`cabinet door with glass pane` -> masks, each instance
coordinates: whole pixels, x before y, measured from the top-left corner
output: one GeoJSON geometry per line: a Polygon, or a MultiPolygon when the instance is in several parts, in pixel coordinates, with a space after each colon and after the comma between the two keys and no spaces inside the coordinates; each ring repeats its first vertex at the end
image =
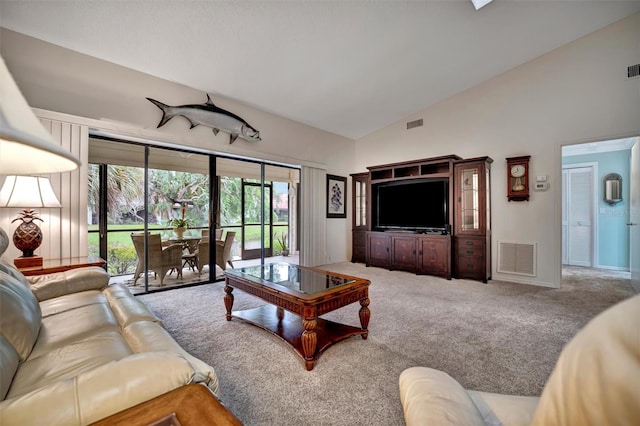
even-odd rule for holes
{"type": "Polygon", "coordinates": [[[490,197],[490,165],[492,161],[490,157],[484,157],[467,160],[462,160],[456,163],[454,167],[455,172],[454,225],[454,256],[453,256],[455,276],[459,278],[477,279],[486,282],[491,276],[491,240],[490,197]]]}
{"type": "Polygon", "coordinates": [[[366,262],[366,232],[368,224],[367,203],[368,173],[351,174],[352,180],[352,255],[351,262],[366,262]]]}
{"type": "Polygon", "coordinates": [[[490,161],[483,160],[469,162],[463,161],[455,165],[455,189],[456,193],[455,202],[455,231],[456,235],[462,234],[469,235],[484,235],[490,227],[489,210],[490,212],[489,199],[489,192],[488,171],[490,167],[490,161]]]}

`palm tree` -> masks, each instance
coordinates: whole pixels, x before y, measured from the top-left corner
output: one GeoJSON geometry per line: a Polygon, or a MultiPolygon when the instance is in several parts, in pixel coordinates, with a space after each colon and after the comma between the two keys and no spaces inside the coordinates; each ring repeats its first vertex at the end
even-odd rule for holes
{"type": "MultiPolygon", "coordinates": [[[[107,165],[107,181],[106,185],[107,203],[107,210],[113,219],[122,215],[123,206],[130,213],[137,216],[137,207],[144,203],[141,202],[144,195],[143,176],[143,169],[131,167],[114,165],[107,165]]],[[[92,209],[92,216],[95,217],[99,203],[100,186],[99,171],[98,165],[93,164],[89,166],[88,185],[88,190],[89,204],[92,209]]]]}

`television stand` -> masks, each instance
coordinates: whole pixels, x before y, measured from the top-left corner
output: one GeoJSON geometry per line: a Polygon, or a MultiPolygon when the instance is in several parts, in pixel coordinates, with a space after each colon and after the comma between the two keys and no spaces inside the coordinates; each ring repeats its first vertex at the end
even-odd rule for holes
{"type": "Polygon", "coordinates": [[[464,159],[455,155],[450,155],[368,167],[368,172],[352,174],[354,189],[352,193],[353,201],[352,262],[365,262],[367,266],[374,266],[423,274],[481,280],[486,283],[491,277],[490,167],[493,160],[488,157],[464,159]],[[446,182],[445,193],[430,191],[427,186],[416,196],[414,191],[404,198],[426,205],[446,202],[443,214],[445,225],[443,230],[438,229],[441,221],[434,221],[437,216],[431,216],[428,220],[416,215],[415,206],[404,203],[400,207],[393,202],[394,197],[380,198],[380,188],[402,187],[437,181],[446,182]],[[398,207],[390,217],[381,214],[386,220],[380,221],[380,210],[375,210],[381,201],[388,200],[382,205],[398,207]]]}
{"type": "Polygon", "coordinates": [[[439,234],[423,234],[407,232],[380,231],[368,231],[367,236],[367,247],[366,266],[374,266],[386,268],[390,270],[401,270],[421,274],[440,276],[447,279],[451,279],[451,236],[439,234]]]}

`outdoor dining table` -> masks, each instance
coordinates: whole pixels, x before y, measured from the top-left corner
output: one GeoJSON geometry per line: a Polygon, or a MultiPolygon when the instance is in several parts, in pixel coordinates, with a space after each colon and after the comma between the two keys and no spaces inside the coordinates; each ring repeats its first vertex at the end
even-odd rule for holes
{"type": "Polygon", "coordinates": [[[197,249],[199,243],[203,238],[199,236],[195,236],[193,237],[184,237],[180,238],[174,237],[166,239],[166,242],[170,244],[182,244],[184,248],[188,249],[189,253],[194,253],[197,249]]]}

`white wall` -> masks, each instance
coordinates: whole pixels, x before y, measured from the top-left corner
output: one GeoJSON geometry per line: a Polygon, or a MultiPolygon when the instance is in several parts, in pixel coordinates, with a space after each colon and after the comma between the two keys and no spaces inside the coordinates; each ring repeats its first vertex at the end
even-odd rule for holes
{"type": "MultiPolygon", "coordinates": [[[[221,132],[215,137],[210,128],[201,126],[190,130],[188,122],[181,118],[174,118],[159,130],[155,129],[162,115],[158,108],[144,98],[150,97],[171,105],[204,103],[207,97],[203,92],[84,55],[5,29],[0,29],[0,52],[27,101],[34,108],[68,114],[71,122],[74,116],[99,121],[91,127],[108,128],[124,128],[129,135],[155,138],[162,141],[209,150],[298,165],[306,165],[326,169],[327,173],[346,176],[354,169],[354,141],[274,115],[264,111],[216,95],[216,89],[223,92],[225,88],[212,88],[210,93],[218,106],[227,109],[244,118],[261,133],[262,142],[249,142],[239,139],[230,146],[228,134],[221,132]]],[[[329,219],[327,223],[327,261],[334,262],[348,260],[349,254],[350,228],[347,224],[350,219],[329,219]]]]}
{"type": "Polygon", "coordinates": [[[493,278],[559,287],[561,266],[560,202],[561,188],[561,145],[640,135],[640,79],[627,80],[626,75],[627,66],[640,63],[640,14],[636,14],[534,60],[361,139],[356,142],[356,171],[365,171],[367,166],[456,153],[464,158],[487,155],[493,157],[492,178],[493,278]],[[531,155],[530,172],[532,185],[536,175],[547,175],[551,186],[547,192],[532,192],[530,202],[508,202],[506,198],[506,157],[531,155]],[[533,278],[496,273],[497,241],[538,242],[537,275],[533,278]],[[424,118],[424,127],[406,130],[406,121],[424,118]]]}

